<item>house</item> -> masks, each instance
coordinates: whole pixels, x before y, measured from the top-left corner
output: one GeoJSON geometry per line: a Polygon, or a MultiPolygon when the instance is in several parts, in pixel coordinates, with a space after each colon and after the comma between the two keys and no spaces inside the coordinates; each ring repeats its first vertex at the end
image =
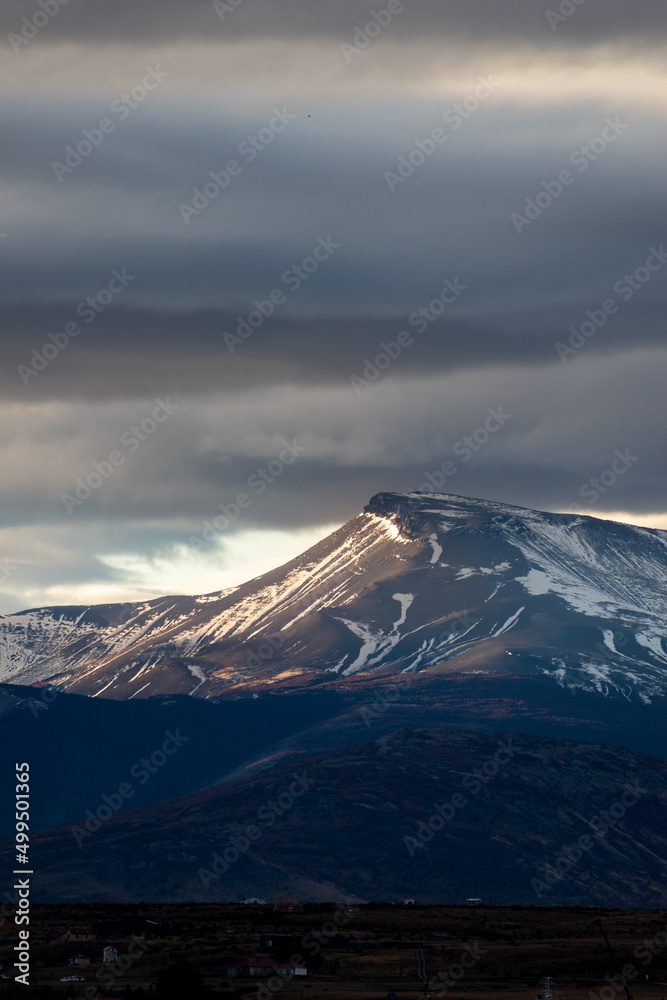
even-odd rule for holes
{"type": "Polygon", "coordinates": [[[102,963],[108,963],[113,962],[117,959],[118,955],[117,949],[113,946],[110,945],[103,948],[102,963]]]}
{"type": "Polygon", "coordinates": [[[83,926],[84,927],[69,927],[65,933],[61,936],[61,940],[66,941],[90,941],[94,940],[94,936],[92,928],[83,926]]]}
{"type": "Polygon", "coordinates": [[[248,978],[279,975],[286,980],[297,976],[306,976],[308,972],[306,965],[279,960],[266,956],[256,956],[245,958],[236,964],[227,968],[227,978],[248,978]]]}
{"type": "Polygon", "coordinates": [[[263,905],[266,904],[266,900],[259,898],[255,897],[251,897],[241,901],[241,903],[245,905],[252,904],[259,904],[263,905]]]}
{"type": "Polygon", "coordinates": [[[86,955],[78,954],[69,960],[68,964],[72,965],[83,966],[87,966],[91,964],[90,958],[86,955]]]}
{"type": "Polygon", "coordinates": [[[466,900],[466,905],[471,906],[481,906],[483,902],[482,898],[476,897],[471,897],[466,900]]]}

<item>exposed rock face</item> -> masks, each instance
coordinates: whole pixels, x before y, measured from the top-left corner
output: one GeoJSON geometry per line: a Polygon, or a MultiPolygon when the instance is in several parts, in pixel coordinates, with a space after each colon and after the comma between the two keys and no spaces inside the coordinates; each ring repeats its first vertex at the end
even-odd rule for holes
{"type": "Polygon", "coordinates": [[[171,597],[135,605],[40,609],[0,618],[0,668],[4,679],[14,683],[57,682],[64,690],[119,699],[174,693],[219,697],[334,683],[357,675],[453,669],[457,672],[549,676],[555,684],[646,703],[667,693],[667,533],[592,518],[532,511],[492,502],[439,494],[378,494],[359,516],[288,564],[234,589],[200,597],[171,597]]]}

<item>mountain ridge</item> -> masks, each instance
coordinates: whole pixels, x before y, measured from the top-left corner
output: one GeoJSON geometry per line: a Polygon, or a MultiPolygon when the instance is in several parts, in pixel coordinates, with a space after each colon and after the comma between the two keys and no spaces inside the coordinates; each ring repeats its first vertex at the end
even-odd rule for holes
{"type": "MultiPolygon", "coordinates": [[[[552,514],[451,495],[383,493],[345,525],[291,561],[236,588],[197,597],[175,596],[134,605],[39,609],[0,619],[0,695],[0,730],[19,756],[34,764],[35,847],[44,862],[41,899],[214,899],[291,894],[308,899],[417,896],[431,902],[494,892],[507,901],[536,902],[530,880],[542,878],[559,850],[586,835],[593,805],[599,815],[626,793],[633,775],[651,792],[627,812],[619,839],[596,840],[590,863],[574,871],[571,898],[587,905],[663,905],[667,781],[664,724],[666,699],[667,533],[576,515],[552,514]],[[254,814],[294,774],[312,766],[327,776],[313,812],[295,804],[281,833],[242,853],[228,881],[202,884],[196,868],[212,871],[210,857],[242,833],[245,813],[254,814]],[[419,847],[418,836],[436,801],[443,805],[460,789],[461,769],[485,765],[505,733],[529,749],[519,769],[506,768],[468,810],[419,847]],[[71,831],[102,806],[156,753],[155,777],[134,788],[131,811],[125,806],[76,844],[71,831]],[[168,758],[159,750],[169,732],[185,738],[178,754],[168,758]],[[446,786],[444,800],[431,793],[446,786]]],[[[0,785],[10,795],[8,771],[0,785]]]]}
{"type": "Polygon", "coordinates": [[[335,683],[362,673],[393,673],[451,669],[505,673],[513,656],[512,673],[546,672],[557,683],[646,703],[667,693],[667,652],[664,641],[667,612],[667,532],[575,515],[555,514],[449,494],[385,493],[374,496],[361,514],[290,562],[234,588],[197,597],[175,596],[132,605],[36,609],[0,619],[0,663],[6,682],[56,683],[65,690],[98,697],[129,698],[175,693],[206,697],[247,696],[266,689],[287,690],[335,683]]]}
{"type": "Polygon", "coordinates": [[[648,908],[665,906],[664,859],[667,849],[667,763],[618,748],[507,732],[486,734],[429,729],[393,731],[350,747],[272,766],[260,775],[140,809],[95,812],[96,801],[73,827],[40,831],[32,843],[40,858],[40,870],[33,879],[33,892],[39,901],[220,901],[256,895],[269,899],[288,894],[310,901],[343,899],[399,901],[409,894],[424,903],[462,901],[469,895],[542,906],[567,897],[569,904],[648,908]]]}

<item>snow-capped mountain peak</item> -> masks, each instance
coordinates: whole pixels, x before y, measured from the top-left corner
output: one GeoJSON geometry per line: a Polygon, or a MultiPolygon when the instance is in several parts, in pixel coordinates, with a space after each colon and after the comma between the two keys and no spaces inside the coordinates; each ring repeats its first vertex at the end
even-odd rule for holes
{"type": "Polygon", "coordinates": [[[241,586],[205,596],[164,598],[135,605],[40,609],[0,618],[0,667],[3,679],[15,683],[58,682],[64,689],[94,696],[129,698],[172,692],[206,697],[347,682],[363,677],[426,672],[542,675],[556,684],[647,702],[667,692],[667,533],[588,517],[534,511],[494,502],[443,494],[387,493],[375,495],[362,513],[290,563],[241,586]]]}

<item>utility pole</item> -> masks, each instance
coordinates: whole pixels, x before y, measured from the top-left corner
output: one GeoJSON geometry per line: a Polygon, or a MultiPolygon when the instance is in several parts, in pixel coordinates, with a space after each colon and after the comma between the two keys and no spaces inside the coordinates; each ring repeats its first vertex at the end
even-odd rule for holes
{"type": "Polygon", "coordinates": [[[601,919],[598,919],[598,923],[617,971],[622,980],[624,989],[628,1000],[633,1000],[629,990],[626,978],[623,973],[620,965],[612,947],[601,919]]]}

